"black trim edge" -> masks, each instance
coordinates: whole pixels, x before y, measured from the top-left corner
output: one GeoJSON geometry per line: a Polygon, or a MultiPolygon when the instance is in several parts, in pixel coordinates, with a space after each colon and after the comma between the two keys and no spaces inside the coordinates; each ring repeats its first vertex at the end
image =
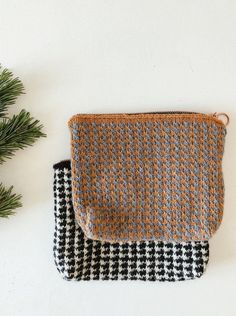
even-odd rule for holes
{"type": "Polygon", "coordinates": [[[53,169],[61,169],[66,168],[71,169],[71,162],[68,158],[68,160],[63,160],[57,163],[56,163],[53,165],[53,169]]]}

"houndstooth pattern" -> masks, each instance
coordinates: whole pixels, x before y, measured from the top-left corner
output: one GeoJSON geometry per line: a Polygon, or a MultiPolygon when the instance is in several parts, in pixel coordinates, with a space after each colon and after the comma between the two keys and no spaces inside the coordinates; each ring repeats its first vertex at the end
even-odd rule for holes
{"type": "Polygon", "coordinates": [[[151,240],[173,241],[178,242],[208,240],[217,229],[222,219],[223,209],[224,190],[221,163],[224,149],[225,126],[212,116],[200,114],[179,114],[167,115],[97,115],[79,115],[70,121],[72,140],[72,161],[73,203],[77,220],[87,236],[93,239],[114,242],[121,242],[151,240]]]}
{"type": "Polygon", "coordinates": [[[54,194],[55,208],[54,212],[55,218],[54,246],[53,250],[55,263],[58,270],[65,280],[132,280],[155,281],[177,281],[191,279],[199,277],[203,274],[209,259],[209,245],[207,241],[201,242],[191,242],[175,243],[148,241],[141,242],[115,243],[102,242],[93,240],[86,237],[76,221],[72,203],[71,180],[71,173],[70,160],[54,164],[54,194]]]}

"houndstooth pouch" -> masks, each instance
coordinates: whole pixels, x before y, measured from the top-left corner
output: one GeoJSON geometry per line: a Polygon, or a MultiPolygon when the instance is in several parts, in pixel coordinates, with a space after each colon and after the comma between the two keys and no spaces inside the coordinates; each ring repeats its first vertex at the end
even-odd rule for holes
{"type": "Polygon", "coordinates": [[[86,237],[76,221],[72,203],[71,180],[71,170],[70,161],[68,160],[54,164],[54,209],[55,221],[54,244],[53,250],[55,263],[58,270],[64,279],[71,280],[132,280],[155,281],[177,281],[197,278],[202,276],[208,262],[209,256],[209,246],[208,241],[196,242],[171,243],[159,241],[150,241],[122,243],[112,243],[96,241],[86,237]]]}
{"type": "Polygon", "coordinates": [[[200,241],[209,239],[219,226],[221,221],[223,212],[224,190],[222,171],[222,160],[226,130],[225,125],[217,115],[212,115],[184,112],[178,113],[121,114],[78,114],[70,119],[69,126],[71,131],[72,165],[72,182],[73,202],[76,218],[79,224],[88,238],[112,242],[120,242],[150,240],[159,240],[167,242],[200,241]]]}

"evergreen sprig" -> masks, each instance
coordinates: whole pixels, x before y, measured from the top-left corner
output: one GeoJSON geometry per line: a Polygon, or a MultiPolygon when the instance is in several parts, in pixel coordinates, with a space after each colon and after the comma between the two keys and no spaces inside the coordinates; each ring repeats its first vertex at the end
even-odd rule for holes
{"type": "Polygon", "coordinates": [[[2,69],[1,64],[0,66],[0,117],[6,117],[6,112],[9,105],[13,105],[15,102],[18,96],[24,93],[24,87],[22,83],[18,77],[14,78],[13,74],[10,70],[6,69],[2,69]]]}
{"type": "Polygon", "coordinates": [[[31,146],[38,138],[47,136],[42,132],[43,126],[38,123],[40,122],[31,117],[29,112],[22,110],[19,114],[15,115],[11,118],[4,118],[0,123],[0,164],[2,164],[7,158],[11,158],[14,154],[17,149],[23,149],[28,146],[31,146]]]}
{"type": "MultiPolygon", "coordinates": [[[[42,131],[43,126],[41,125],[39,121],[31,117],[30,113],[25,110],[21,110],[19,114],[14,115],[11,118],[7,117],[7,112],[8,106],[15,104],[15,102],[18,96],[24,93],[24,86],[18,77],[14,78],[13,73],[7,69],[2,69],[0,64],[0,138],[0,164],[1,164],[12,157],[18,149],[24,149],[25,147],[33,145],[38,138],[47,136],[42,131]]],[[[6,189],[1,182],[0,187],[0,217],[7,217],[15,213],[14,210],[22,205],[20,201],[22,195],[12,194],[13,186],[7,189],[6,189]]]]}
{"type": "Polygon", "coordinates": [[[13,210],[17,208],[22,206],[21,201],[20,203],[21,195],[17,195],[13,193],[12,194],[13,186],[7,189],[5,188],[1,182],[0,187],[0,217],[5,217],[5,218],[15,213],[13,210]]]}

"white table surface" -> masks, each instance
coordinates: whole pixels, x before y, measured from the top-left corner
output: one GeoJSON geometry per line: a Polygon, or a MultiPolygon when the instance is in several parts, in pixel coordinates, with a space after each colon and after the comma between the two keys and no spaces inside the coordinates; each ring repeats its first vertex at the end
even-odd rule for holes
{"type": "Polygon", "coordinates": [[[177,0],[162,1],[154,0],[121,0],[117,1],[101,0],[48,0],[36,1],[32,0],[10,1],[0,0],[0,62],[23,80],[27,94],[19,98],[16,107],[12,107],[12,113],[19,112],[21,108],[27,109],[44,124],[48,137],[37,142],[34,147],[18,152],[14,158],[1,166],[1,181],[6,185],[13,184],[15,192],[23,194],[23,207],[7,220],[0,219],[0,316],[7,316],[75,316],[87,316],[166,315],[183,316],[194,315],[236,316],[236,182],[235,178],[236,146],[236,2],[232,0],[177,0]],[[54,224],[52,183],[53,179],[52,164],[68,157],[70,153],[67,120],[76,113],[128,112],[166,110],[190,110],[210,113],[224,111],[230,115],[224,160],[224,171],[226,191],[224,219],[220,228],[210,242],[210,261],[205,275],[199,280],[175,283],[121,282],[66,282],[60,278],[54,265],[52,251],[52,244],[54,224]]]}

